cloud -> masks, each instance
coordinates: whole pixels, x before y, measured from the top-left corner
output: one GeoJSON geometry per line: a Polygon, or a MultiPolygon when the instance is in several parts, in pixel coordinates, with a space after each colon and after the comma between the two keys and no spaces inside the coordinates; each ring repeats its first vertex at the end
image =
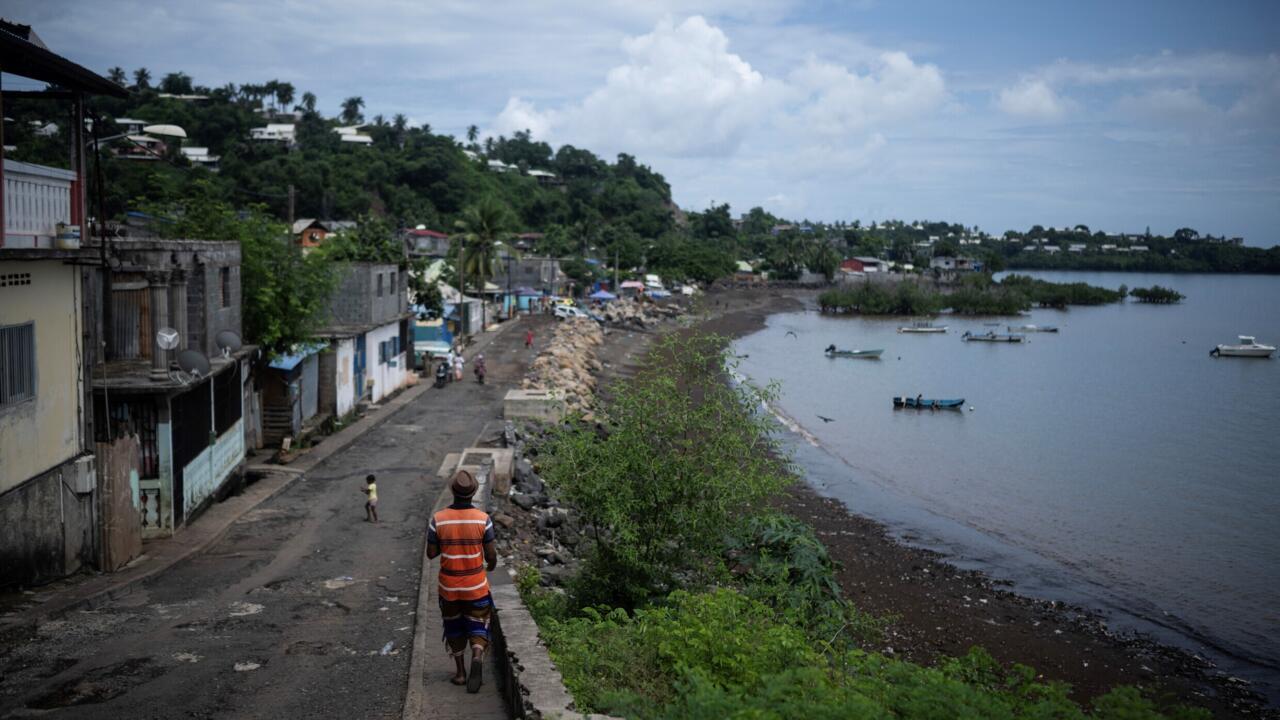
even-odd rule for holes
{"type": "Polygon", "coordinates": [[[912,118],[939,107],[947,96],[944,80],[939,70],[933,65],[918,65],[903,52],[885,52],[879,56],[866,74],[859,74],[841,65],[823,62],[811,57],[805,65],[790,75],[790,86],[805,98],[798,114],[807,129],[827,135],[843,135],[887,123],[912,118]]]}
{"type": "Polygon", "coordinates": [[[670,158],[706,157],[755,156],[774,153],[813,159],[817,164],[838,165],[859,159],[885,144],[885,136],[878,131],[925,117],[949,100],[942,72],[932,64],[918,64],[901,51],[878,51],[854,69],[810,55],[799,65],[776,77],[764,74],[731,49],[727,34],[699,15],[678,23],[664,18],[651,32],[624,40],[625,62],[609,70],[602,84],[576,103],[540,108],[520,97],[511,98],[493,123],[492,131],[506,134],[521,129],[546,128],[551,138],[607,150],[619,149],[670,158]]]}
{"type": "Polygon", "coordinates": [[[1001,90],[997,102],[998,107],[1006,113],[1016,116],[1039,119],[1058,119],[1066,113],[1066,104],[1044,80],[1032,79],[1028,78],[1021,81],[1016,85],[1001,90]]]}
{"type": "Polygon", "coordinates": [[[581,102],[562,109],[539,110],[529,103],[514,97],[495,120],[493,129],[500,133],[537,125],[577,143],[652,152],[665,155],[724,156],[736,150],[748,129],[759,121],[759,107],[773,105],[764,77],[739,56],[731,52],[726,34],[697,15],[677,24],[669,19],[661,20],[652,32],[623,41],[626,61],[608,71],[603,85],[590,92],[581,102]]]}

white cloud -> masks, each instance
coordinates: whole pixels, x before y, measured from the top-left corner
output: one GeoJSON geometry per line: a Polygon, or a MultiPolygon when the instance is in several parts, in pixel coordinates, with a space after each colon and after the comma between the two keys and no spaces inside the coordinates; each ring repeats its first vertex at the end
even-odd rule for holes
{"type": "Polygon", "coordinates": [[[997,103],[1000,109],[1009,114],[1022,117],[1041,119],[1058,119],[1066,113],[1066,104],[1044,80],[1032,79],[1021,80],[1017,85],[1001,90],[997,103]]]}
{"type": "Polygon", "coordinates": [[[514,98],[494,122],[494,130],[500,132],[539,125],[558,138],[593,147],[627,148],[629,152],[648,152],[666,155],[724,156],[735,151],[748,129],[759,121],[759,107],[774,105],[763,76],[730,50],[727,36],[698,15],[677,24],[664,18],[652,32],[623,41],[627,61],[609,70],[603,84],[578,102],[562,109],[537,110],[532,104],[514,98]]]}
{"type": "Polygon", "coordinates": [[[858,74],[841,65],[823,62],[811,57],[805,65],[790,75],[790,85],[795,91],[804,95],[804,103],[798,113],[807,129],[828,135],[842,135],[886,123],[913,118],[937,108],[947,97],[945,83],[939,70],[933,65],[917,65],[903,52],[885,52],[878,57],[868,73],[858,74]]]}
{"type": "Polygon", "coordinates": [[[546,127],[552,140],[582,144],[602,152],[624,149],[664,158],[717,157],[764,165],[764,159],[810,169],[861,166],[867,156],[887,143],[883,131],[927,118],[950,99],[942,73],[935,65],[917,63],[900,50],[866,53],[857,69],[811,56],[779,76],[767,76],[731,50],[728,36],[701,16],[693,16],[679,23],[664,18],[651,32],[624,41],[625,62],[607,71],[603,83],[577,102],[540,108],[522,98],[512,98],[493,123],[493,131],[506,133],[525,128],[546,127]]]}

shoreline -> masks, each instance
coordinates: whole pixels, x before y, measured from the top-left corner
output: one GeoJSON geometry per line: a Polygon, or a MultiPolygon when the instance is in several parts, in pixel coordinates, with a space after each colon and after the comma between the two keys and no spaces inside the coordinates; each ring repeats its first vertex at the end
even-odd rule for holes
{"type": "MultiPolygon", "coordinates": [[[[822,495],[801,472],[792,488],[775,502],[778,508],[811,525],[840,567],[837,577],[847,598],[869,613],[894,616],[880,650],[888,655],[928,665],[939,657],[961,655],[974,645],[982,646],[1003,664],[1020,663],[1036,668],[1038,677],[1070,683],[1072,698],[1085,703],[1117,685],[1135,685],[1153,690],[1155,698],[1205,707],[1217,717],[1280,717],[1245,683],[1216,674],[1214,666],[1189,652],[1140,635],[1122,635],[1109,631],[1102,614],[1077,606],[1020,595],[980,571],[958,569],[943,555],[893,537],[886,524],[854,512],[838,500],[822,495]]],[[[704,297],[703,308],[711,313],[689,329],[719,334],[735,340],[762,329],[770,315],[803,309],[803,299],[814,291],[757,289],[714,292],[704,297]]]]}

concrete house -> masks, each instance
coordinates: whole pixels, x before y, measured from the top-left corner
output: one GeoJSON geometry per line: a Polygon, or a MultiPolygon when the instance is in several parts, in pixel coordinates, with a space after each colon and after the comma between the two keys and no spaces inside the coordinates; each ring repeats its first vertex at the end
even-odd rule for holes
{"type": "Polygon", "coordinates": [[[326,345],[318,359],[317,412],[341,417],[349,413],[361,402],[377,403],[405,385],[412,370],[407,359],[412,347],[412,313],[408,307],[406,273],[396,264],[356,262],[345,266],[338,286],[332,297],[328,321],[315,337],[326,345]]]}
{"type": "MultiPolygon", "coordinates": [[[[84,566],[112,569],[140,553],[140,539],[113,556],[102,525],[109,520],[138,517],[125,476],[122,485],[107,486],[108,474],[99,472],[91,405],[94,335],[90,284],[94,254],[80,249],[80,227],[85,223],[85,170],[84,103],[87,95],[126,96],[123,88],[47,49],[30,27],[0,21],[0,67],[14,75],[58,88],[47,96],[69,112],[72,140],[68,170],[3,159],[4,124],[0,123],[0,588],[44,582],[75,572],[84,566]],[[103,502],[104,494],[124,504],[103,502]]],[[[44,91],[26,89],[24,95],[41,95],[44,91]]]]}
{"type": "Polygon", "coordinates": [[[134,441],[142,538],[170,536],[192,520],[242,470],[247,436],[254,437],[257,428],[246,428],[246,410],[253,402],[248,380],[250,346],[241,346],[240,247],[238,243],[189,240],[115,239],[109,243],[110,270],[96,272],[90,291],[92,297],[110,296],[110,303],[95,319],[95,328],[102,342],[94,375],[94,439],[105,444],[134,441]]]}
{"type": "Polygon", "coordinates": [[[289,123],[270,123],[265,126],[250,129],[250,139],[257,141],[270,141],[290,145],[294,143],[296,136],[296,125],[289,123]]]}
{"type": "Polygon", "coordinates": [[[421,227],[401,230],[400,236],[410,257],[444,258],[448,256],[451,248],[450,236],[445,233],[421,227]]]}

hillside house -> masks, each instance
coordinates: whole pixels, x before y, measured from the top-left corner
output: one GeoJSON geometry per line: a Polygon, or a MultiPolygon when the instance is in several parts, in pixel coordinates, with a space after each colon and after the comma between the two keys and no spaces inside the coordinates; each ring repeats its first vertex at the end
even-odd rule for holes
{"type": "Polygon", "coordinates": [[[292,145],[296,140],[296,125],[292,123],[270,123],[265,126],[250,129],[250,139],[256,141],[281,143],[287,145],[292,145]]]}

